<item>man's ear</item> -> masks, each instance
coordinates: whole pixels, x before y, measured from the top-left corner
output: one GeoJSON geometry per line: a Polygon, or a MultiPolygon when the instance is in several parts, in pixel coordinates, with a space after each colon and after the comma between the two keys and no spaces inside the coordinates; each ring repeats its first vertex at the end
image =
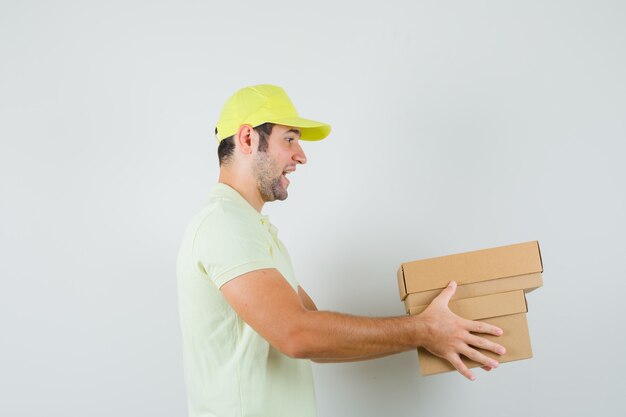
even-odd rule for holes
{"type": "Polygon", "coordinates": [[[253,128],[249,124],[240,126],[236,135],[235,136],[235,141],[237,146],[241,151],[242,153],[247,155],[251,154],[255,146],[255,142],[259,139],[255,137],[256,133],[253,128]]]}

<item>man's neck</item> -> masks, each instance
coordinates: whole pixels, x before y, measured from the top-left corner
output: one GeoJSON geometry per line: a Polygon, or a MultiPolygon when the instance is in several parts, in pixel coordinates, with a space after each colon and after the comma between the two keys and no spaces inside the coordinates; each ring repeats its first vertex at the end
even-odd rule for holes
{"type": "Polygon", "coordinates": [[[248,178],[244,178],[233,174],[227,170],[222,168],[220,171],[218,182],[228,185],[236,191],[256,210],[261,213],[264,203],[264,202],[258,190],[256,183],[248,178]]]}

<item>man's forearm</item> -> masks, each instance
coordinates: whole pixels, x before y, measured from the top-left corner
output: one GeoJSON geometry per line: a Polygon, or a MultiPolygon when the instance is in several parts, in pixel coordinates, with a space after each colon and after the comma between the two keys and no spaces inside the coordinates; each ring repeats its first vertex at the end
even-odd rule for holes
{"type": "Polygon", "coordinates": [[[339,363],[354,362],[370,360],[377,359],[389,356],[398,353],[405,351],[407,349],[402,349],[397,351],[391,351],[387,353],[378,354],[370,355],[366,355],[353,357],[335,358],[311,358],[312,361],[318,363],[322,364],[333,363],[339,363]]]}
{"type": "Polygon", "coordinates": [[[423,339],[423,334],[427,329],[418,316],[409,316],[378,318],[361,317],[326,311],[306,311],[295,320],[289,335],[287,344],[283,349],[291,356],[301,358],[318,359],[322,358],[321,361],[338,360],[350,361],[386,355],[412,349],[420,345],[423,339]]]}

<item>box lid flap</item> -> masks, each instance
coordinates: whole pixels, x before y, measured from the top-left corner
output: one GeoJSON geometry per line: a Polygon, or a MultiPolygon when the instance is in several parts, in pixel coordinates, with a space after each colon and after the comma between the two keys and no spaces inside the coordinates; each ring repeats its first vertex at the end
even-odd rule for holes
{"type": "Polygon", "coordinates": [[[443,288],[452,280],[456,280],[459,285],[539,272],[543,272],[542,262],[537,241],[523,243],[451,255],[404,263],[400,266],[403,273],[403,282],[399,282],[406,294],[443,288]]]}
{"type": "MultiPolygon", "coordinates": [[[[461,285],[458,285],[456,291],[451,300],[476,297],[490,294],[514,291],[517,290],[523,290],[527,293],[543,285],[542,273],[534,273],[532,274],[522,275],[461,285]]],[[[441,293],[441,289],[437,289],[415,293],[407,294],[404,300],[405,309],[408,314],[409,308],[429,304],[433,301],[435,297],[441,293]]]]}
{"type": "MultiPolygon", "coordinates": [[[[457,315],[470,320],[479,320],[483,319],[527,312],[527,305],[523,289],[509,292],[492,294],[481,296],[456,300],[449,303],[450,310],[457,315]]],[[[427,305],[416,307],[410,307],[410,314],[419,314],[429,306],[427,305]]]]}

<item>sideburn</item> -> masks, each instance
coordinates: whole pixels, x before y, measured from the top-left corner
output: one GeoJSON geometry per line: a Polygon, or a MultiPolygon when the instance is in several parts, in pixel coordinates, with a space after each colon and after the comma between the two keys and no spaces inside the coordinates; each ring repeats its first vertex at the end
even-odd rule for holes
{"type": "Polygon", "coordinates": [[[266,152],[268,148],[269,144],[268,139],[273,129],[274,125],[273,123],[265,123],[254,128],[254,129],[259,135],[259,139],[258,152],[266,152]]]}

